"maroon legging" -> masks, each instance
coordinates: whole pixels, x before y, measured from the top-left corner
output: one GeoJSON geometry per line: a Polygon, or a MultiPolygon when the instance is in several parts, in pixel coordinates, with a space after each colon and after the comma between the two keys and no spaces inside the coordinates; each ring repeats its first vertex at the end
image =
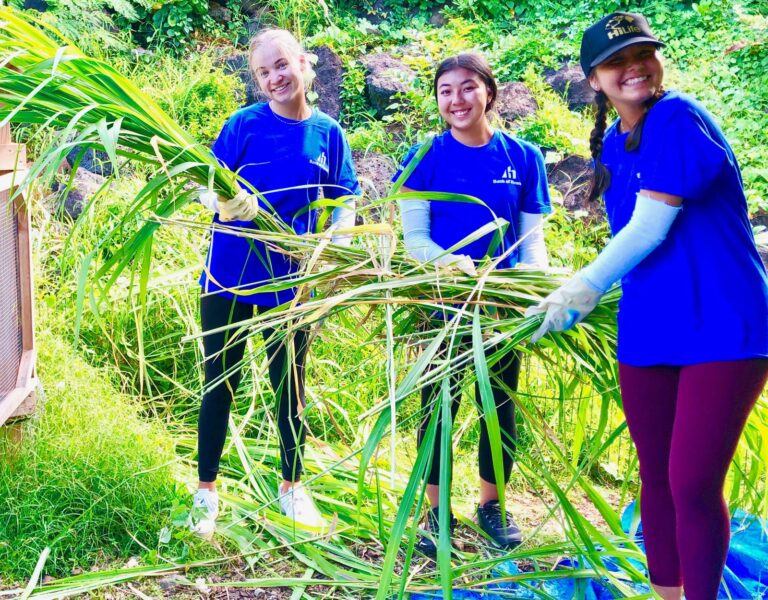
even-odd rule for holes
{"type": "Polygon", "coordinates": [[[751,410],[765,385],[768,374],[768,358],[696,364],[682,367],[636,367],[620,364],[620,383],[627,423],[639,456],[641,484],[641,514],[651,583],[662,586],[684,586],[687,600],[715,600],[720,582],[730,537],[728,508],[723,496],[724,481],[741,433],[751,410]]]}

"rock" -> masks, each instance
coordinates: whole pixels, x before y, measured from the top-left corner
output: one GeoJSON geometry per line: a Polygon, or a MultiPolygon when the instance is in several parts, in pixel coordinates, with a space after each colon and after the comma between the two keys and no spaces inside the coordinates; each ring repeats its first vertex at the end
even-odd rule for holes
{"type": "MultiPolygon", "coordinates": [[[[70,190],[55,209],[55,215],[61,215],[63,214],[74,220],[78,219],[84,208],[94,194],[101,188],[105,181],[105,178],[99,175],[83,169],[79,169],[76,173],[70,190]]],[[[64,184],[56,184],[53,189],[58,192],[62,192],[65,186],[64,184]]]]}
{"type": "Polygon", "coordinates": [[[581,109],[594,104],[595,94],[585,77],[581,69],[578,65],[566,65],[555,71],[551,70],[545,71],[545,80],[555,91],[564,96],[571,110],[581,109]]]}
{"type": "Polygon", "coordinates": [[[764,265],[768,268],[768,211],[760,210],[749,220],[753,227],[763,227],[756,235],[757,248],[764,265]]]}
{"type": "Polygon", "coordinates": [[[525,84],[518,82],[510,82],[499,85],[498,95],[494,107],[494,111],[505,120],[512,121],[535,113],[538,109],[538,104],[532,93],[525,84]]]}
{"type": "Polygon", "coordinates": [[[360,59],[366,69],[366,83],[369,99],[378,116],[384,116],[388,111],[388,107],[393,101],[395,94],[406,92],[416,75],[409,67],[399,60],[386,53],[379,53],[360,59]]]}
{"type": "Polygon", "coordinates": [[[259,0],[242,0],[240,8],[241,12],[245,15],[252,18],[260,18],[262,15],[265,9],[264,3],[259,0]]]}
{"type": "Polygon", "coordinates": [[[266,100],[265,96],[261,91],[251,75],[248,66],[248,52],[244,51],[238,51],[220,60],[220,62],[226,74],[236,74],[244,84],[246,89],[246,100],[245,105],[249,105],[266,100]]]}
{"type": "Polygon", "coordinates": [[[240,47],[248,47],[251,39],[253,36],[265,27],[265,25],[259,17],[254,18],[246,22],[244,30],[238,36],[236,44],[240,47]]]}
{"type": "Polygon", "coordinates": [[[365,199],[375,200],[386,196],[391,186],[391,180],[397,169],[395,162],[388,156],[374,152],[353,151],[352,155],[356,173],[364,195],[363,201],[358,207],[357,224],[362,224],[364,219],[371,220],[371,213],[367,211],[358,210],[366,206],[365,199]]]}
{"type": "Polygon", "coordinates": [[[172,597],[180,590],[184,587],[188,586],[191,583],[184,577],[177,574],[171,574],[161,578],[157,582],[166,597],[172,597]]]}
{"type": "Polygon", "coordinates": [[[23,9],[28,10],[35,10],[40,12],[44,12],[48,10],[49,6],[47,0],[25,0],[23,5],[23,9]]]}
{"type": "Polygon", "coordinates": [[[208,14],[215,22],[226,24],[232,21],[232,14],[230,10],[221,4],[213,0],[209,0],[208,7],[208,14]]]}
{"type": "Polygon", "coordinates": [[[768,269],[768,246],[762,245],[758,245],[758,250],[759,254],[764,266],[768,269]]]}
{"type": "Polygon", "coordinates": [[[319,58],[314,68],[317,76],[312,87],[318,95],[318,107],[324,112],[337,120],[341,111],[341,93],[343,78],[343,67],[341,59],[330,47],[320,46],[309,50],[319,58]]]}
{"type": "MultiPolygon", "coordinates": [[[[113,171],[113,166],[106,152],[92,148],[87,148],[84,153],[78,168],[106,177],[111,175],[113,171]]],[[[84,150],[82,146],[76,146],[66,155],[66,159],[70,166],[74,164],[79,153],[84,150]]]]}
{"type": "Polygon", "coordinates": [[[576,155],[571,155],[558,162],[547,166],[547,172],[549,183],[561,192],[565,208],[574,214],[583,210],[583,215],[591,220],[600,219],[604,213],[602,203],[598,200],[590,202],[587,200],[593,172],[592,160],[576,155]]]}
{"type": "Polygon", "coordinates": [[[768,228],[768,211],[758,210],[750,220],[751,224],[754,226],[760,226],[768,228]]]}
{"type": "Polygon", "coordinates": [[[443,27],[448,23],[448,21],[439,8],[435,8],[433,11],[429,20],[429,24],[436,28],[443,27]]]}
{"type": "Polygon", "coordinates": [[[364,12],[360,12],[359,16],[363,17],[371,23],[375,25],[381,24],[387,20],[390,11],[385,0],[374,0],[373,4],[368,6],[364,12]]]}

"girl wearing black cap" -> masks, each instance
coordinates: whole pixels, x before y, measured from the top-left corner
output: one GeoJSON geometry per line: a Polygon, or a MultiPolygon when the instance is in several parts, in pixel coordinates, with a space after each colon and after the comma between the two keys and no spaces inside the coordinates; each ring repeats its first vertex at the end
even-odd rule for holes
{"type": "Polygon", "coordinates": [[[709,113],[691,97],[663,89],[663,66],[657,49],[661,47],[642,15],[614,12],[585,31],[581,49],[581,65],[597,96],[598,110],[590,144],[596,168],[590,198],[603,197],[614,237],[597,259],[529,312],[545,316],[534,338],[573,327],[593,309],[604,292],[620,279],[623,291],[618,317],[618,356],[621,391],[628,426],[638,451],[641,481],[641,510],[651,584],[664,599],[680,599],[684,585],[687,600],[716,599],[729,543],[729,512],[723,496],[724,480],[742,430],[768,376],[768,280],[753,239],[740,172],[733,151],[709,113]],[[609,105],[620,117],[606,128],[609,105]]]}

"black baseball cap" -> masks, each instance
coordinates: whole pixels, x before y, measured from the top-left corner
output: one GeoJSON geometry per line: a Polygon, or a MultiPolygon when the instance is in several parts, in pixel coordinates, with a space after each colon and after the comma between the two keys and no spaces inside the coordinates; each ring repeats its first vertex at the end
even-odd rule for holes
{"type": "Polygon", "coordinates": [[[601,63],[613,54],[630,45],[641,43],[653,43],[658,47],[665,46],[653,34],[645,17],[637,13],[615,12],[603,18],[585,31],[582,38],[580,54],[580,62],[582,69],[587,77],[593,68],[601,63]]]}

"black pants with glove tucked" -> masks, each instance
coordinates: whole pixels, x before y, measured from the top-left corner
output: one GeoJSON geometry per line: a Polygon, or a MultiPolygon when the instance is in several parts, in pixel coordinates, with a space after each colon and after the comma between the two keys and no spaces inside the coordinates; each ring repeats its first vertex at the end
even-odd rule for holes
{"type": "MultiPolygon", "coordinates": [[[[520,370],[520,357],[518,352],[514,351],[508,353],[489,369],[492,391],[501,433],[504,482],[508,481],[511,474],[516,439],[515,404],[509,393],[517,390],[520,370]]],[[[496,483],[491,451],[491,447],[478,384],[475,383],[475,401],[480,412],[479,473],[482,479],[491,483],[496,483]]],[[[441,384],[437,382],[423,387],[421,394],[421,404],[423,416],[418,435],[418,443],[420,447],[427,430],[433,411],[440,410],[441,384]]],[[[442,418],[438,412],[436,434],[434,440],[432,464],[427,476],[427,483],[438,486],[441,457],[442,418]]],[[[450,379],[451,405],[452,420],[455,420],[461,400],[461,374],[450,379]]],[[[460,349],[471,348],[471,338],[468,336],[456,341],[460,349]]],[[[448,349],[443,345],[439,352],[444,354],[448,349]]],[[[494,354],[492,348],[487,354],[494,354]]],[[[448,463],[452,464],[452,456],[448,463]]]]}
{"type": "MultiPolygon", "coordinates": [[[[254,305],[213,294],[201,296],[200,311],[205,359],[204,376],[207,392],[203,395],[198,424],[198,471],[200,482],[215,482],[226,437],[231,404],[241,379],[242,367],[233,368],[243,359],[246,343],[242,334],[236,339],[237,327],[214,333],[207,333],[219,328],[243,322],[253,317],[254,305]],[[219,384],[208,390],[210,383],[220,380],[219,384]]],[[[273,329],[266,329],[264,333],[270,380],[275,397],[275,408],[279,437],[282,477],[288,481],[299,481],[302,471],[302,457],[306,434],[303,420],[299,414],[305,398],[304,381],[308,337],[306,329],[294,332],[291,342],[277,338],[273,329]]],[[[260,315],[268,307],[256,307],[260,315]]]]}

